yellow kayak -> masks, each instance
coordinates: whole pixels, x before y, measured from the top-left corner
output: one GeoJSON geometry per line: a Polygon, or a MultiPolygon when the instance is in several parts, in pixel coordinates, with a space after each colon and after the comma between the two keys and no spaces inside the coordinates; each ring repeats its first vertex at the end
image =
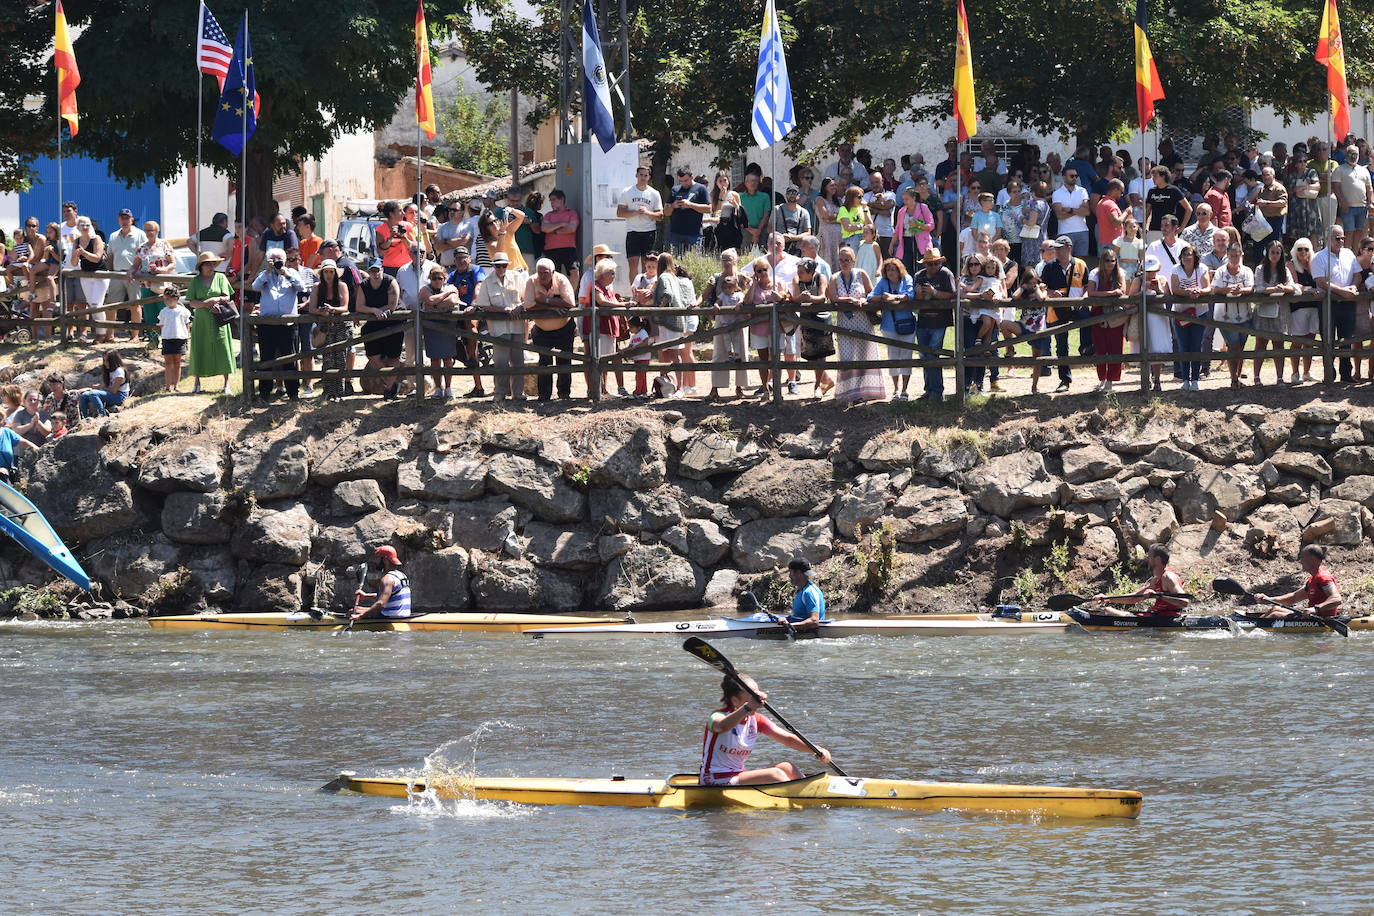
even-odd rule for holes
{"type": "Polygon", "coordinates": [[[744,786],[700,786],[696,774],[676,774],[666,780],[611,778],[454,778],[429,784],[424,778],[366,778],[344,771],[322,789],[403,798],[432,789],[439,798],[464,798],[541,805],[579,805],[665,808],[669,809],[740,808],[783,810],[813,807],[864,807],[935,811],[949,809],[1073,818],[1137,818],[1142,804],[1142,795],[1135,791],[995,784],[923,782],[895,779],[871,779],[820,774],[786,782],[744,786]]]}
{"type": "MultiPolygon", "coordinates": [[[[511,613],[435,612],[414,615],[408,618],[370,618],[353,623],[352,630],[407,631],[430,630],[505,633],[519,633],[532,628],[558,626],[562,627],[622,623],[627,618],[585,617],[511,613]]],[[[332,613],[284,612],[260,612],[256,613],[197,614],[151,617],[148,621],[152,627],[165,629],[284,630],[342,630],[348,628],[348,617],[332,613]]]]}

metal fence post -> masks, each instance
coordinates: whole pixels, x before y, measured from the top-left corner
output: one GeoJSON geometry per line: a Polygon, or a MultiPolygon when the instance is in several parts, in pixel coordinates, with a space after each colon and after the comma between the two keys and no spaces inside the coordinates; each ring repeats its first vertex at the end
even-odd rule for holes
{"type": "MultiPolygon", "coordinates": [[[[953,314],[954,346],[954,364],[956,376],[955,382],[957,403],[962,406],[966,401],[967,392],[966,387],[964,347],[964,331],[962,309],[957,298],[953,314]]],[[[956,277],[956,287],[959,282],[956,277]]]]}
{"type": "Polygon", "coordinates": [[[1147,394],[1151,389],[1148,324],[1148,286],[1142,281],[1142,294],[1138,306],[1138,341],[1140,362],[1140,389],[1143,394],[1147,394]]]}
{"type": "Polygon", "coordinates": [[[416,390],[415,395],[417,403],[423,403],[425,386],[423,369],[424,365],[421,311],[419,300],[419,292],[423,286],[417,288],[417,300],[414,313],[414,338],[415,342],[413,356],[415,360],[415,384],[416,390]]]}
{"type": "Polygon", "coordinates": [[[246,401],[251,402],[252,396],[252,377],[254,354],[254,350],[252,342],[252,322],[242,298],[240,298],[241,310],[239,318],[240,340],[240,359],[242,394],[246,401]]]}
{"type": "Polygon", "coordinates": [[[593,281],[589,304],[590,309],[588,342],[591,358],[589,397],[594,404],[600,402],[602,372],[600,363],[599,344],[599,324],[596,300],[595,281],[593,281]]]}
{"type": "Polygon", "coordinates": [[[1330,258],[1328,254],[1328,282],[1322,304],[1321,329],[1323,372],[1323,379],[1325,384],[1332,384],[1336,379],[1333,334],[1333,325],[1331,312],[1332,300],[1329,278],[1333,272],[1334,265],[1330,264],[1330,258]]]}

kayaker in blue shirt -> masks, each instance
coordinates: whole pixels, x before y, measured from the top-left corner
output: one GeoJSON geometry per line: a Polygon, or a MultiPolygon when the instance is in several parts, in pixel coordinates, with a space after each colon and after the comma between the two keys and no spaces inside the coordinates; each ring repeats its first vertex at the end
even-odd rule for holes
{"type": "Polygon", "coordinates": [[[358,593],[355,597],[355,608],[350,616],[354,620],[371,617],[406,618],[411,616],[411,595],[408,577],[400,568],[400,560],[395,549],[387,544],[375,548],[374,555],[382,572],[377,593],[358,593]],[[371,601],[370,606],[363,606],[363,601],[371,601]]]}
{"type": "Polygon", "coordinates": [[[790,583],[798,590],[793,601],[792,611],[787,619],[798,629],[813,629],[823,622],[829,622],[824,595],[816,584],[811,580],[812,564],[804,558],[798,557],[790,561],[788,565],[790,583]]]}

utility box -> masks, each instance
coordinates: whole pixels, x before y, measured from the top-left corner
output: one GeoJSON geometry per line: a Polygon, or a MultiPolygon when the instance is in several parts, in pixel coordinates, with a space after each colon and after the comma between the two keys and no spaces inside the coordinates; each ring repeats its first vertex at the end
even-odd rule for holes
{"type": "Polygon", "coordinates": [[[558,144],[556,186],[566,194],[568,206],[579,214],[580,224],[578,251],[584,262],[597,244],[605,244],[617,253],[615,260],[618,266],[616,289],[624,295],[628,295],[630,283],[635,279],[628,275],[625,253],[625,221],[616,216],[617,197],[624,189],[635,184],[635,174],[641,160],[639,144],[633,143],[620,143],[605,153],[597,142],[558,144]]]}

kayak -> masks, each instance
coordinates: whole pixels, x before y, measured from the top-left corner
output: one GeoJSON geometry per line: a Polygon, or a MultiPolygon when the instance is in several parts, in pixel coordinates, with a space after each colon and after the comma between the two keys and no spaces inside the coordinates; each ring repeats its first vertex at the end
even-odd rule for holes
{"type": "MultiPolygon", "coordinates": [[[[475,632],[518,633],[532,628],[554,626],[574,628],[578,626],[622,623],[629,618],[587,617],[510,613],[437,612],[413,615],[409,618],[369,618],[355,622],[351,629],[375,631],[418,631],[433,630],[475,632]]],[[[259,612],[255,613],[212,613],[151,617],[148,621],[152,627],[164,629],[285,630],[341,630],[349,628],[347,615],[326,612],[259,612]]]]}
{"type": "Polygon", "coordinates": [[[587,778],[471,778],[427,782],[424,778],[360,777],[345,771],[322,788],[327,791],[350,791],[370,795],[403,798],[431,790],[437,797],[516,802],[535,805],[576,805],[646,807],[673,809],[738,808],[788,810],[812,807],[864,807],[935,811],[950,809],[1076,818],[1137,818],[1143,801],[1140,792],[1122,790],[994,784],[924,782],[896,779],[870,779],[819,774],[785,782],[745,786],[700,786],[696,774],[678,774],[665,779],[587,778]]]}
{"type": "MultiPolygon", "coordinates": [[[[1229,630],[1237,628],[1244,630],[1256,629],[1283,634],[1330,634],[1332,630],[1320,622],[1312,619],[1254,617],[1242,614],[1220,615],[1186,615],[1176,618],[1136,617],[1120,617],[1074,609],[1066,614],[1084,629],[1098,632],[1124,630],[1229,630]]],[[[1352,618],[1336,618],[1354,630],[1374,630],[1374,614],[1352,618]]]]}
{"type": "Polygon", "coordinates": [[[91,583],[88,575],[36,506],[26,497],[7,483],[0,481],[0,530],[9,535],[28,551],[55,571],[89,592],[91,583]]]}
{"type": "MultiPolygon", "coordinates": [[[[859,636],[932,636],[1022,634],[1050,631],[1063,632],[1070,626],[1071,620],[1057,612],[1024,613],[1016,618],[1000,617],[992,614],[932,615],[899,618],[841,619],[821,623],[817,628],[794,630],[798,638],[841,638],[859,636]]],[[[645,623],[623,623],[573,627],[560,626],[529,629],[525,634],[536,639],[550,637],[604,638],[681,636],[695,636],[706,639],[734,637],[780,639],[788,639],[788,631],[785,625],[764,619],[723,617],[710,619],[645,623]]]]}

